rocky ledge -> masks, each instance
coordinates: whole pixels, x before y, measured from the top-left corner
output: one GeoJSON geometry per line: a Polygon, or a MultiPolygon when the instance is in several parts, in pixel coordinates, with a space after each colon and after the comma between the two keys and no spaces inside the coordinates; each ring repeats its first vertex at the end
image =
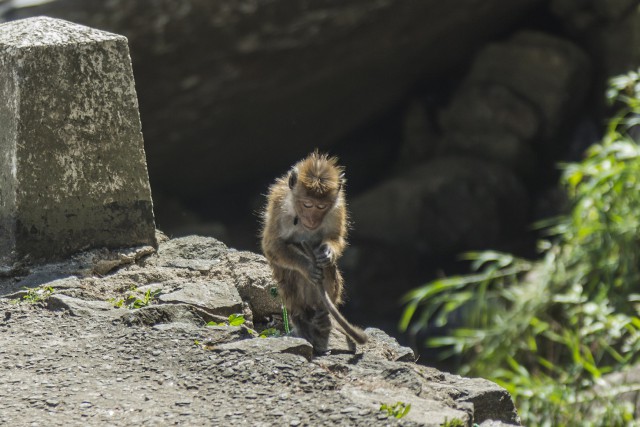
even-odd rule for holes
{"type": "Polygon", "coordinates": [[[1,425],[10,425],[152,425],[181,425],[321,426],[402,425],[407,426],[476,425],[485,426],[518,425],[518,417],[509,393],[488,380],[463,378],[414,363],[414,353],[378,329],[365,330],[372,340],[354,354],[348,352],[341,336],[332,337],[332,354],[313,358],[311,345],[302,339],[281,335],[281,309],[265,259],[256,253],[233,251],[215,239],[192,236],[178,239],[159,238],[159,248],[139,247],[118,251],[95,250],[79,254],[66,261],[37,266],[17,264],[0,272],[0,376],[1,425]],[[411,410],[399,420],[380,407],[399,403],[411,410]]]}

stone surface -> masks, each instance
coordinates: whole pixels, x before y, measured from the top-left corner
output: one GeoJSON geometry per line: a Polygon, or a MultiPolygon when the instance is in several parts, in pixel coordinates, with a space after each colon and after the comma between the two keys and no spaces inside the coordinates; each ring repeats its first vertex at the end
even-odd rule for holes
{"type": "Polygon", "coordinates": [[[519,424],[519,418],[512,402],[511,397],[507,391],[493,382],[480,378],[465,378],[455,375],[447,374],[445,377],[447,381],[445,388],[451,387],[457,391],[458,400],[462,402],[469,402],[473,404],[474,410],[474,421],[479,423],[488,420],[499,420],[519,424]]]}
{"type": "Polygon", "coordinates": [[[506,131],[515,135],[525,141],[531,141],[539,132],[541,119],[536,113],[535,107],[528,101],[501,84],[500,76],[494,76],[491,83],[482,83],[475,85],[463,85],[454,96],[450,105],[442,112],[440,123],[445,131],[464,131],[470,133],[494,132],[498,130],[506,131]]]}
{"type": "Polygon", "coordinates": [[[259,320],[264,319],[276,313],[280,313],[282,309],[281,301],[279,297],[273,295],[272,288],[277,289],[276,284],[272,277],[271,269],[263,256],[248,252],[229,252],[226,268],[231,266],[238,291],[243,300],[248,301],[252,312],[255,319],[259,320]]]}
{"type": "Polygon", "coordinates": [[[216,202],[227,199],[229,183],[243,184],[251,176],[267,175],[271,178],[315,147],[325,148],[396,103],[421,79],[448,71],[486,41],[508,29],[543,1],[537,0],[459,0],[454,3],[435,0],[360,0],[291,2],[287,0],[262,2],[253,0],[187,0],[175,1],[115,0],[57,0],[47,4],[13,11],[9,18],[46,14],[126,35],[130,40],[148,149],[149,169],[154,191],[162,190],[186,200],[208,199],[214,193],[216,202]]]}
{"type": "MultiPolygon", "coordinates": [[[[171,304],[154,297],[139,309],[114,304],[132,294],[140,296],[144,289],[171,289],[182,281],[244,281],[249,277],[234,273],[239,262],[242,272],[254,263],[255,273],[261,268],[268,272],[268,267],[249,256],[226,248],[222,243],[211,239],[194,236],[167,241],[162,238],[158,251],[121,265],[107,275],[97,275],[91,265],[103,259],[119,259],[121,254],[139,253],[135,248],[107,254],[99,250],[77,255],[74,259],[49,265],[24,265],[20,272],[0,277],[0,339],[0,397],[2,401],[0,424],[5,425],[98,426],[161,425],[244,425],[261,426],[286,425],[337,426],[439,426],[455,417],[468,423],[496,422],[488,425],[517,424],[517,415],[507,392],[489,381],[457,377],[413,363],[413,354],[379,329],[366,329],[371,341],[354,352],[342,350],[314,358],[311,345],[303,339],[290,337],[256,338],[256,332],[248,326],[206,326],[212,320],[225,323],[225,317],[209,315],[197,298],[174,293],[171,304]],[[7,283],[37,283],[54,291],[47,299],[30,302],[23,298],[29,291],[6,293],[7,283]],[[381,404],[411,403],[409,414],[399,421],[380,411],[381,404]],[[213,255],[220,261],[209,270],[194,269],[192,264],[180,264],[186,259],[204,260],[213,255]],[[46,281],[56,272],[58,279],[46,281]],[[217,267],[226,264],[226,271],[217,267]]],[[[206,286],[192,288],[193,292],[202,291],[202,300],[210,300],[206,286]]],[[[30,294],[45,295],[37,290],[30,294]]]]}
{"type": "Polygon", "coordinates": [[[200,308],[214,315],[229,316],[229,315],[242,312],[242,301],[234,284],[222,281],[209,281],[197,283],[192,283],[192,280],[187,280],[182,283],[177,284],[173,284],[174,288],[172,291],[162,294],[157,298],[164,303],[172,303],[183,302],[200,308]]]}
{"type": "MultiPolygon", "coordinates": [[[[572,42],[543,33],[530,31],[516,33],[507,43],[494,43],[482,49],[475,60],[467,78],[469,84],[499,83],[530,104],[539,115],[541,136],[548,138],[556,133],[567,116],[584,101],[590,82],[591,69],[589,60],[585,53],[572,42]]],[[[526,129],[531,126],[522,126],[526,129]]]]}
{"type": "Polygon", "coordinates": [[[382,330],[375,328],[368,328],[364,331],[373,339],[365,346],[367,352],[372,352],[390,361],[414,362],[416,361],[416,357],[413,351],[408,347],[400,346],[396,340],[388,335],[382,330]]]}
{"type": "Polygon", "coordinates": [[[481,243],[490,246],[521,227],[525,220],[527,198],[522,184],[511,172],[497,165],[470,158],[456,157],[439,157],[425,164],[410,170],[373,188],[351,202],[352,217],[357,225],[353,233],[358,237],[419,250],[423,253],[456,253],[477,248],[481,243]]]}
{"type": "Polygon", "coordinates": [[[303,356],[306,360],[311,360],[313,355],[313,348],[309,342],[302,338],[288,337],[281,337],[277,338],[256,338],[220,344],[212,347],[210,349],[217,352],[223,352],[227,351],[247,353],[269,354],[272,353],[288,353],[303,356]]]}
{"type": "Polygon", "coordinates": [[[436,153],[439,137],[435,124],[429,119],[429,113],[423,103],[415,99],[408,107],[404,114],[402,126],[402,139],[396,164],[396,169],[404,169],[412,167],[430,158],[436,153]]]}
{"type": "Polygon", "coordinates": [[[631,46],[637,46],[640,41],[640,9],[636,6],[627,11],[620,19],[610,21],[596,31],[596,36],[593,37],[592,44],[598,53],[603,59],[603,64],[601,64],[607,76],[614,76],[636,70],[640,65],[640,54],[637,49],[628,48],[631,46]]]}
{"type": "Polygon", "coordinates": [[[519,177],[527,177],[535,173],[536,157],[530,143],[510,132],[498,130],[481,132],[477,131],[455,131],[445,134],[442,138],[441,153],[446,156],[465,156],[499,164],[511,170],[519,177]]]}
{"type": "Polygon", "coordinates": [[[155,229],[137,101],[126,38],[59,20],[40,17],[2,24],[0,28],[0,117],[0,263],[8,264],[27,256],[36,259],[55,259],[91,247],[116,247],[142,244],[155,245],[155,229]]]}
{"type": "Polygon", "coordinates": [[[340,391],[346,398],[364,406],[370,407],[372,411],[379,410],[381,403],[392,405],[397,402],[410,403],[411,407],[407,415],[403,417],[403,421],[412,421],[426,427],[440,427],[446,424],[445,422],[457,419],[463,422],[467,425],[471,422],[470,414],[458,409],[450,407],[444,402],[426,397],[418,397],[408,391],[393,389],[377,388],[373,390],[364,390],[360,388],[345,387],[340,391]]]}

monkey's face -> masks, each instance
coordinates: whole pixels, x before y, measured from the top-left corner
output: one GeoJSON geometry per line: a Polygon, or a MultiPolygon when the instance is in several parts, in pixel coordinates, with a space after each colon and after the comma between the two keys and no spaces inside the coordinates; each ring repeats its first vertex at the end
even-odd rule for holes
{"type": "Polygon", "coordinates": [[[317,229],[321,224],[330,206],[327,200],[318,199],[310,197],[302,197],[297,199],[295,206],[296,212],[303,226],[310,231],[317,229]]]}

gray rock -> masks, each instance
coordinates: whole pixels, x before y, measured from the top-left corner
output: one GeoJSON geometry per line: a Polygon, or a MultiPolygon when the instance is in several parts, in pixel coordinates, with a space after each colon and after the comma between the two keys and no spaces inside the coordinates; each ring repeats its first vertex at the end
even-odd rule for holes
{"type": "Polygon", "coordinates": [[[229,252],[227,255],[227,266],[233,279],[239,293],[243,300],[248,302],[254,317],[254,321],[261,321],[276,314],[281,313],[281,300],[278,296],[274,296],[272,292],[272,288],[277,288],[277,284],[274,280],[270,269],[266,260],[263,256],[249,252],[229,252]]]}
{"type": "Polygon", "coordinates": [[[408,362],[415,362],[416,358],[412,349],[408,347],[400,346],[395,338],[391,337],[382,330],[375,328],[367,328],[365,331],[370,338],[370,340],[364,347],[363,351],[369,352],[373,352],[381,357],[391,361],[408,362]]]}
{"type": "Polygon", "coordinates": [[[185,303],[199,308],[213,315],[228,316],[232,314],[242,313],[242,300],[235,287],[231,284],[226,282],[213,280],[209,281],[203,281],[201,280],[195,283],[189,281],[179,284],[177,289],[171,292],[161,294],[157,299],[163,303],[185,303]]]}
{"type": "Polygon", "coordinates": [[[207,271],[220,262],[222,258],[226,255],[228,249],[225,244],[213,238],[197,236],[188,236],[169,240],[159,247],[158,253],[159,257],[155,265],[167,267],[186,268],[196,271],[207,271]]]}
{"type": "Polygon", "coordinates": [[[97,254],[89,260],[91,272],[100,275],[106,275],[120,266],[132,264],[144,257],[149,255],[155,253],[155,248],[151,246],[144,246],[140,247],[136,247],[129,250],[111,251],[105,249],[93,251],[97,254]]]}
{"type": "MultiPolygon", "coordinates": [[[[147,259],[147,265],[179,269],[186,269],[210,276],[223,284],[234,286],[242,299],[248,303],[255,321],[263,321],[272,316],[281,312],[281,306],[279,298],[273,296],[271,290],[276,286],[267,263],[264,257],[254,253],[237,251],[230,249],[223,243],[213,238],[197,236],[188,236],[169,240],[159,245],[158,257],[147,259]]],[[[226,311],[233,310],[229,314],[243,311],[235,306],[226,311]]],[[[240,300],[233,295],[232,306],[240,300]]]]}
{"type": "Polygon", "coordinates": [[[313,356],[313,348],[309,342],[301,338],[289,337],[279,337],[277,338],[254,338],[222,344],[212,347],[211,350],[219,352],[230,351],[257,354],[282,353],[288,353],[298,355],[310,360],[313,356]]]}
{"type": "Polygon", "coordinates": [[[475,60],[467,79],[468,84],[484,85],[488,83],[498,83],[508,88],[511,92],[532,105],[539,114],[538,120],[542,124],[541,135],[547,138],[555,134],[566,118],[565,114],[573,111],[584,101],[590,82],[590,63],[588,57],[579,47],[568,41],[542,33],[525,31],[516,34],[507,43],[495,43],[482,49],[475,60]]]}
{"type": "Polygon", "coordinates": [[[450,394],[456,396],[456,400],[462,402],[469,402],[473,404],[474,410],[474,422],[479,423],[489,420],[496,420],[518,425],[521,423],[510,395],[505,389],[490,381],[480,378],[466,378],[455,375],[445,374],[446,383],[443,383],[438,389],[443,390],[448,389],[450,394]]]}
{"type": "Polygon", "coordinates": [[[449,132],[443,136],[441,146],[443,155],[463,156],[480,159],[499,164],[511,170],[521,177],[530,176],[535,170],[535,155],[530,143],[518,136],[507,131],[495,130],[485,130],[484,132],[458,131],[449,132]]]}
{"type": "Polygon", "coordinates": [[[638,0],[592,0],[592,6],[596,13],[604,19],[608,21],[617,20],[621,18],[628,13],[634,13],[633,9],[638,6],[638,0]]]}
{"type": "Polygon", "coordinates": [[[594,58],[597,58],[596,70],[608,78],[637,69],[640,65],[640,53],[634,48],[640,39],[640,13],[638,0],[594,0],[577,2],[573,0],[551,0],[550,9],[575,38],[584,40],[594,58]]]}
{"type": "Polygon", "coordinates": [[[156,191],[162,189],[187,198],[205,198],[217,192],[217,204],[222,205],[230,183],[246,182],[248,170],[255,177],[288,167],[290,159],[300,157],[315,147],[328,147],[338,139],[397,102],[425,75],[434,75],[448,70],[485,41],[509,28],[535,6],[542,4],[541,0],[459,0],[454,3],[434,0],[399,0],[323,2],[315,1],[292,4],[287,0],[263,2],[246,0],[183,0],[179,2],[131,0],[58,0],[47,4],[15,11],[11,16],[40,15],[55,16],[126,35],[131,43],[149,157],[150,172],[156,191]]]}
{"type": "Polygon", "coordinates": [[[242,339],[245,339],[249,337],[253,337],[247,328],[239,326],[230,326],[227,325],[223,326],[207,326],[204,331],[199,331],[203,337],[202,345],[206,348],[210,348],[213,346],[223,343],[228,343],[242,339]]]}
{"type": "Polygon", "coordinates": [[[534,107],[531,103],[500,83],[500,76],[484,76],[490,82],[483,84],[467,84],[462,86],[454,96],[452,102],[440,115],[440,122],[445,132],[463,132],[468,134],[481,133],[492,133],[501,131],[513,134],[523,141],[530,141],[538,134],[541,124],[534,107]]]}
{"type": "MultiPolygon", "coordinates": [[[[44,418],[51,425],[132,425],[178,423],[213,425],[241,424],[250,420],[251,425],[369,426],[374,425],[439,426],[446,420],[459,419],[468,423],[489,420],[513,423],[515,410],[507,392],[489,381],[456,377],[412,362],[412,352],[378,329],[366,329],[371,341],[354,353],[342,351],[314,358],[312,346],[304,339],[290,337],[258,338],[245,326],[204,326],[209,320],[224,321],[223,316],[213,316],[201,306],[211,297],[206,283],[218,281],[233,283],[231,272],[250,268],[245,278],[269,274],[268,267],[258,256],[222,249],[216,256],[222,261],[203,273],[188,267],[166,267],[173,264],[168,249],[180,246],[176,259],[184,259],[184,254],[193,254],[193,260],[214,258],[206,248],[223,247],[217,242],[191,238],[176,242],[162,241],[158,252],[122,266],[113,274],[65,277],[41,285],[56,289],[45,304],[14,303],[0,297],[0,311],[6,314],[0,322],[0,368],[7,381],[0,381],[0,395],[3,407],[0,423],[11,425],[41,423],[44,418]],[[172,292],[176,304],[154,299],[141,309],[116,309],[108,299],[157,288],[172,292]],[[411,403],[410,413],[399,421],[380,412],[380,404],[411,403]],[[189,292],[177,292],[188,284],[189,292]]],[[[95,250],[76,256],[76,260],[94,259],[95,250]]],[[[108,259],[127,250],[100,253],[108,259]]],[[[78,261],[68,261],[67,270],[77,269],[78,261]]],[[[63,261],[55,267],[61,275],[66,268],[63,261]]]]}
{"type": "Polygon", "coordinates": [[[153,329],[160,331],[170,331],[168,332],[177,331],[182,332],[193,333],[197,330],[199,333],[200,328],[192,323],[176,321],[171,323],[161,323],[153,325],[153,329]]]}
{"type": "Polygon", "coordinates": [[[508,427],[519,426],[520,424],[505,423],[505,422],[493,420],[488,420],[479,424],[480,427],[508,427]]]}
{"type": "Polygon", "coordinates": [[[0,97],[4,100],[0,106],[0,264],[12,264],[14,260],[28,256],[34,259],[54,259],[91,247],[112,247],[156,244],[153,211],[130,59],[125,37],[57,20],[42,17],[1,24],[0,32],[0,97]]]}
{"type": "MultiPolygon", "coordinates": [[[[47,300],[47,308],[54,310],[66,310],[70,315],[77,316],[96,316],[107,315],[114,318],[118,316],[117,310],[114,310],[113,304],[106,301],[89,301],[72,297],[62,294],[52,294],[47,300]]],[[[54,286],[53,282],[50,286],[54,286]]]]}
{"type": "Polygon", "coordinates": [[[427,397],[420,397],[402,390],[394,389],[377,388],[373,390],[364,390],[360,388],[348,387],[344,387],[341,392],[346,398],[384,414],[384,412],[380,412],[380,408],[382,404],[393,405],[399,402],[412,405],[406,416],[401,419],[415,422],[422,426],[435,427],[439,427],[445,424],[445,422],[457,419],[465,423],[465,425],[470,424],[471,418],[468,413],[452,408],[441,401],[430,399],[427,397]]]}
{"type": "Polygon", "coordinates": [[[640,11],[638,7],[634,7],[625,14],[621,19],[613,21],[607,24],[595,31],[596,35],[593,39],[592,44],[594,48],[603,59],[603,68],[607,76],[613,76],[637,69],[640,65],[640,52],[636,49],[628,48],[636,45],[640,39],[640,11]]]}
{"type": "Polygon", "coordinates": [[[120,316],[120,320],[128,325],[138,325],[155,326],[159,324],[186,323],[201,326],[205,324],[208,319],[205,312],[187,304],[181,304],[172,304],[152,305],[134,310],[130,310],[120,316]]]}
{"type": "Polygon", "coordinates": [[[356,198],[351,204],[352,215],[358,226],[353,232],[360,237],[420,250],[424,253],[456,253],[486,245],[490,246],[522,226],[526,218],[526,193],[521,183],[511,172],[500,166],[469,158],[455,157],[440,157],[387,181],[356,198]]]}
{"type": "Polygon", "coordinates": [[[403,119],[403,136],[397,162],[397,169],[406,169],[424,161],[433,156],[436,152],[439,140],[434,123],[429,118],[427,109],[421,102],[414,100],[408,107],[403,119]]]}

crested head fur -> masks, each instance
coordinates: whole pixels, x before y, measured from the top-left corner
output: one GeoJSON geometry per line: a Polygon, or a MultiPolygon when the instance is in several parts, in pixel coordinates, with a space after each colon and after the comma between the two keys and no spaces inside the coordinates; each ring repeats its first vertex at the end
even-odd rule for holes
{"type": "Polygon", "coordinates": [[[309,196],[317,198],[334,198],[340,190],[343,183],[343,168],[337,164],[337,157],[330,157],[326,154],[320,154],[317,150],[296,164],[294,170],[297,174],[297,178],[306,190],[309,196]]]}

